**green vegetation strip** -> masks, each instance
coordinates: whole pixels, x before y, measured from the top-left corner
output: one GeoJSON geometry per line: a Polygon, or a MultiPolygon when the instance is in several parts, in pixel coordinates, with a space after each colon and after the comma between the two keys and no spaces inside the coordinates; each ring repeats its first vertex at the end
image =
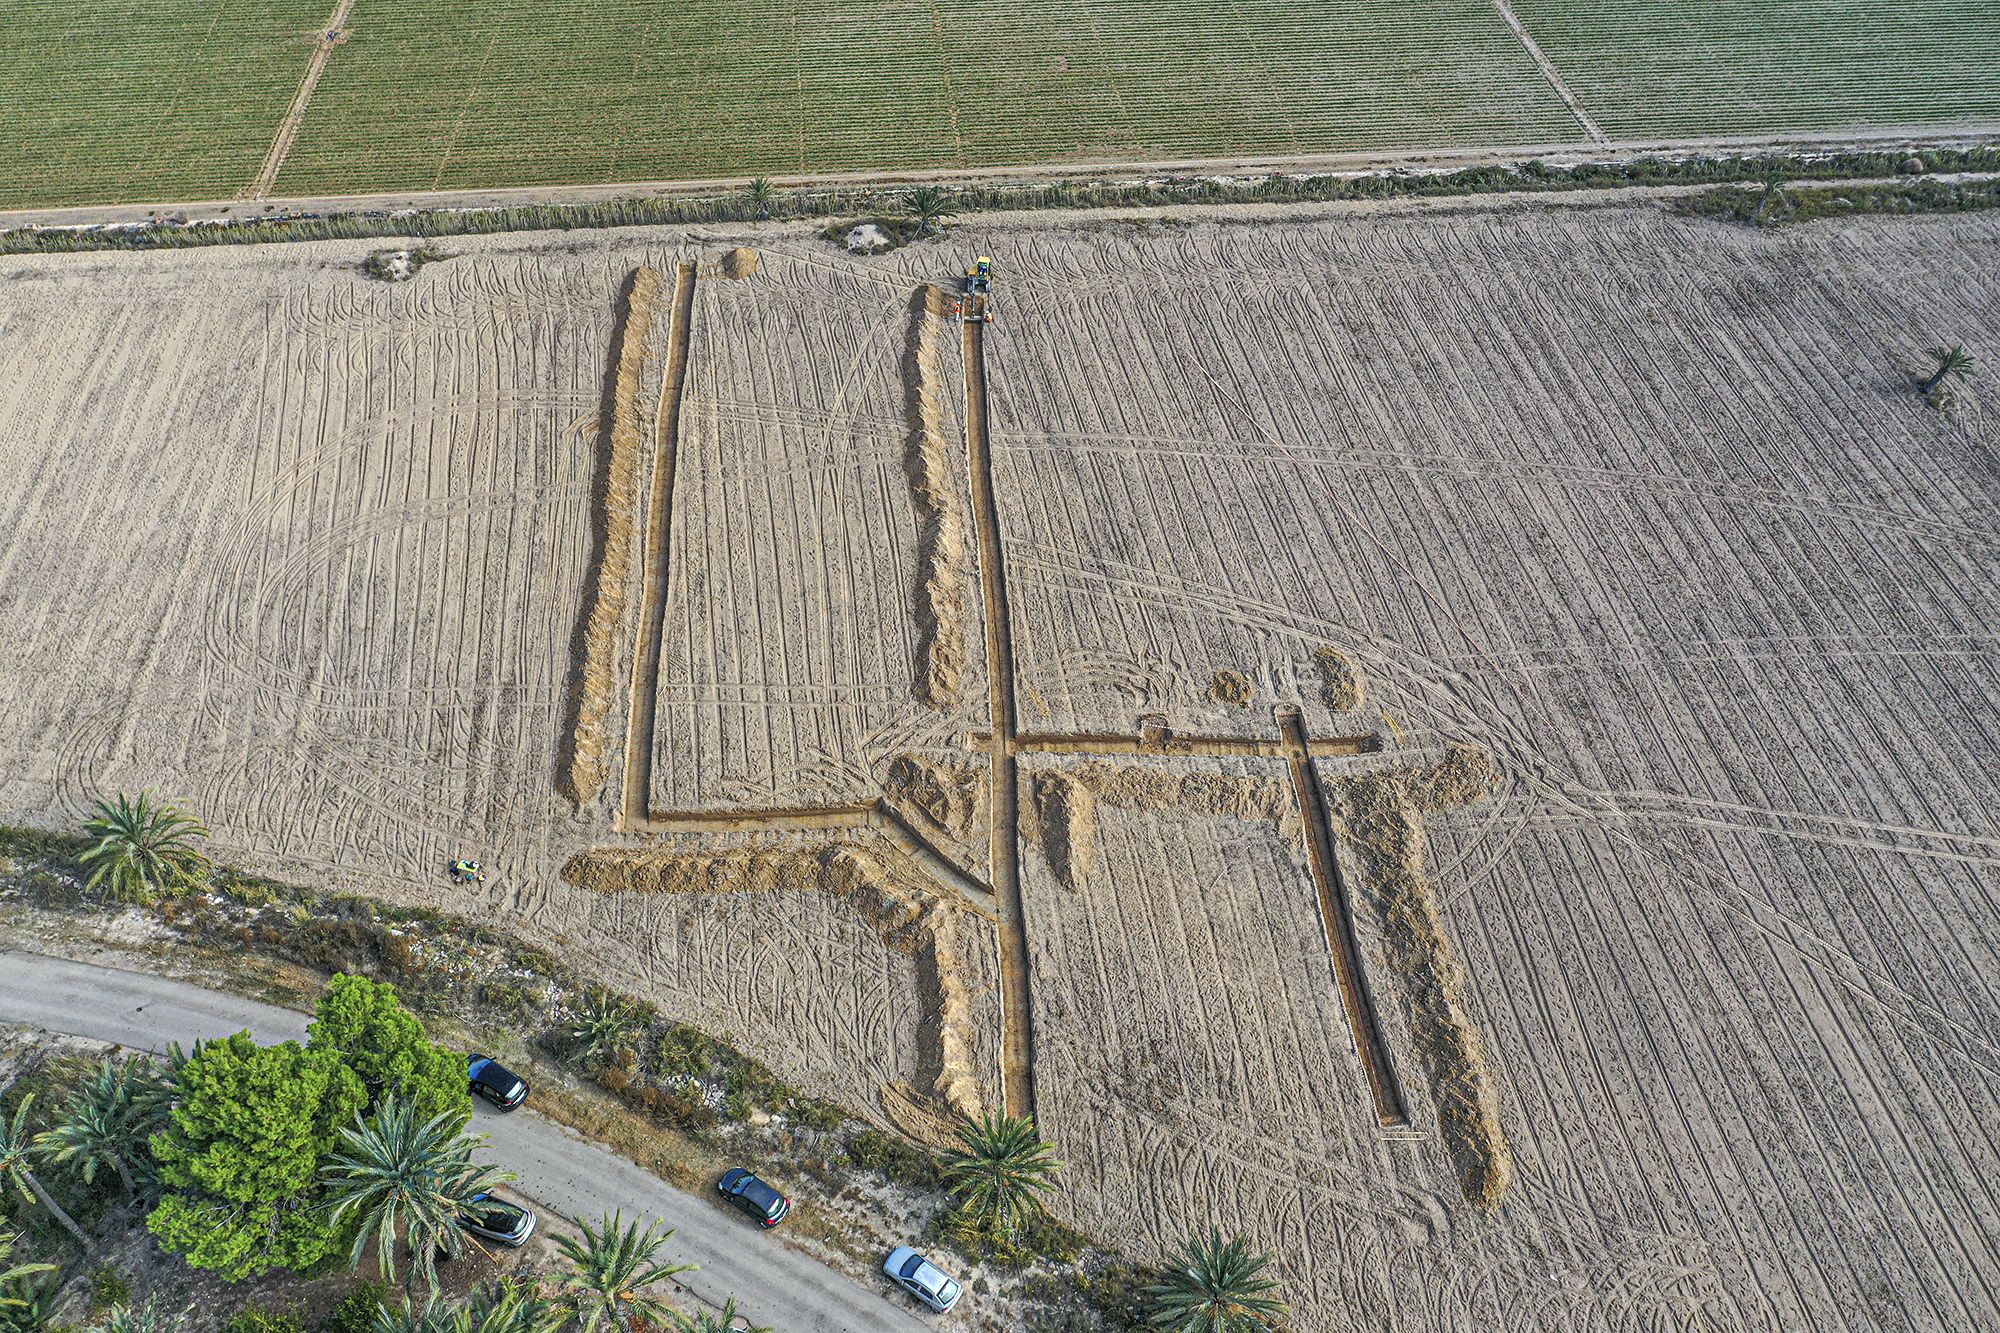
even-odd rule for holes
{"type": "Polygon", "coordinates": [[[1845,185],[1759,188],[1730,185],[1677,200],[1677,210],[1691,215],[1713,217],[1766,226],[1867,214],[1949,213],[2000,208],[2000,181],[1991,178],[1965,181],[1865,182],[1845,185]]]}
{"type": "MultiPolygon", "coordinates": [[[[973,187],[949,194],[950,210],[957,215],[1000,210],[1129,208],[1442,197],[1501,192],[1762,182],[1774,174],[1786,180],[1835,180],[1887,176],[1916,167],[1929,172],[2000,172],[2000,147],[1981,148],[1830,153],[1805,157],[1647,157],[1628,162],[1476,167],[1453,172],[1359,175],[1276,175],[1254,180],[1182,178],[1137,182],[1081,182],[973,187]]],[[[877,218],[891,231],[908,234],[891,215],[906,211],[911,190],[806,190],[757,198],[747,191],[593,203],[400,213],[361,212],[225,222],[165,223],[85,228],[20,228],[0,233],[0,254],[149,249],[332,239],[428,238],[524,231],[808,218],[877,218]]],[[[844,225],[828,229],[829,236],[845,235],[844,225]]]]}

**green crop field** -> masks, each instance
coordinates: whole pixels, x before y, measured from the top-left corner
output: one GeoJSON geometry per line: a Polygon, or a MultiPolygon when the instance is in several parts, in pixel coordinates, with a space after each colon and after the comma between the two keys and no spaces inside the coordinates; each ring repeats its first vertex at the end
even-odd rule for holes
{"type": "Polygon", "coordinates": [[[1574,136],[1575,124],[1487,0],[1441,0],[1425,5],[1301,4],[1291,0],[1122,0],[1118,3],[865,0],[820,7],[770,0],[687,0],[672,4],[606,4],[599,0],[363,0],[354,41],[337,52],[282,181],[286,190],[320,192],[366,183],[393,188],[660,178],[878,168],[942,168],[1111,156],[1208,156],[1574,136]]]}
{"type": "MultiPolygon", "coordinates": [[[[851,0],[835,7],[784,0],[357,0],[277,181],[278,195],[801,173],[1584,142],[1586,136],[1492,0],[851,0]]],[[[2000,123],[2000,0],[1514,0],[1514,9],[1587,113],[1614,139],[2000,123]]],[[[0,0],[0,206],[232,198],[250,189],[335,0],[0,0]]]]}
{"type": "Polygon", "coordinates": [[[1928,126],[2000,122],[2000,1],[1980,0],[1513,0],[1513,7],[1593,119],[1614,139],[1755,135],[1845,128],[1928,126]]]}
{"type": "Polygon", "coordinates": [[[254,179],[303,75],[315,29],[332,7],[326,0],[5,0],[0,0],[0,207],[40,204],[229,197],[254,179]]]}

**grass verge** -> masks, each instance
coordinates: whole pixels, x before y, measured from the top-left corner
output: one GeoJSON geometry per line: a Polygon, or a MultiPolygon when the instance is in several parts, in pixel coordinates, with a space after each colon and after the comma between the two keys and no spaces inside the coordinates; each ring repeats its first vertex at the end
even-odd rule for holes
{"type": "MultiPolygon", "coordinates": [[[[1788,180],[1843,180],[1918,172],[1983,172],[2000,170],[2000,145],[1964,148],[1835,152],[1821,154],[1665,157],[1554,166],[1538,161],[1437,172],[1406,171],[1355,175],[1276,174],[1254,179],[1194,176],[970,186],[950,192],[951,211],[959,217],[996,210],[1092,209],[1449,197],[1499,192],[1762,182],[1774,173],[1788,180]]],[[[0,254],[159,249],[331,239],[428,238],[521,231],[831,218],[887,220],[901,228],[906,188],[801,189],[758,200],[743,191],[586,203],[420,211],[285,215],[234,221],[199,221],[165,217],[143,224],[89,227],[23,227],[0,232],[0,254]]],[[[842,245],[852,221],[826,229],[842,245]]]]}

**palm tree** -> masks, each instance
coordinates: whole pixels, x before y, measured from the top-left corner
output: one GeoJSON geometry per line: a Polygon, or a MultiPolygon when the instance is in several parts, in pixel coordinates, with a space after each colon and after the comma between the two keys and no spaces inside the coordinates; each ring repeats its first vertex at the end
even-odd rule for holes
{"type": "Polygon", "coordinates": [[[958,1132],[962,1148],[945,1152],[942,1157],[943,1179],[948,1190],[958,1199],[963,1215],[973,1222],[994,1224],[1003,1233],[1011,1232],[1017,1222],[1044,1212],[1042,1195],[1054,1187],[1053,1175],[1064,1165],[1053,1156],[1052,1146],[1038,1136],[1033,1119],[989,1112],[981,1121],[961,1116],[958,1132]]]}
{"type": "Polygon", "coordinates": [[[614,1213],[594,1229],[587,1223],[581,1224],[582,1238],[558,1237],[557,1246],[572,1268],[562,1282],[576,1301],[584,1333],[593,1333],[608,1315],[614,1333],[636,1333],[642,1322],[687,1331],[693,1327],[687,1316],[645,1291],[659,1282],[698,1267],[692,1264],[661,1264],[654,1260],[673,1232],[654,1221],[641,1232],[638,1222],[624,1224],[621,1213],[614,1213]]]}
{"type": "Polygon", "coordinates": [[[40,1275],[34,1278],[22,1278],[11,1284],[11,1293],[0,1299],[0,1328],[12,1333],[37,1333],[52,1326],[56,1308],[63,1284],[58,1276],[40,1275]]]}
{"type": "Polygon", "coordinates": [[[21,1297],[8,1294],[10,1290],[18,1290],[26,1286],[25,1279],[40,1274],[55,1271],[55,1265],[44,1263],[30,1263],[7,1266],[9,1257],[18,1239],[17,1233],[0,1231],[0,1309],[23,1306],[25,1302],[21,1297]]]}
{"type": "Polygon", "coordinates": [[[585,1005],[571,1025],[569,1032],[578,1061],[587,1067],[621,1064],[627,1060],[637,1017],[632,1006],[617,996],[601,989],[594,989],[587,994],[585,1005]]]}
{"type": "Polygon", "coordinates": [[[757,209],[759,221],[768,218],[770,205],[776,195],[776,188],[768,177],[761,176],[750,181],[746,189],[747,198],[757,209]]]}
{"type": "Polygon", "coordinates": [[[360,1120],[341,1131],[342,1146],[321,1170],[328,1185],[332,1219],[337,1223],[352,1213],[359,1222],[349,1259],[357,1269],[370,1239],[376,1241],[378,1265],[384,1280],[394,1280],[398,1231],[412,1248],[414,1267],[404,1280],[407,1299],[414,1276],[420,1272],[432,1294],[438,1289],[434,1255],[441,1249],[451,1258],[463,1255],[465,1242],[457,1218],[475,1197],[514,1175],[471,1160],[485,1138],[459,1134],[448,1111],[419,1123],[414,1103],[391,1095],[372,1122],[360,1120]]]}
{"type": "Polygon", "coordinates": [[[408,1297],[397,1307],[384,1300],[378,1305],[371,1323],[372,1333],[457,1333],[457,1326],[462,1320],[463,1310],[447,1305],[442,1305],[433,1297],[420,1306],[408,1297]]]}
{"type": "Polygon", "coordinates": [[[568,1312],[558,1303],[540,1295],[535,1283],[512,1278],[502,1278],[492,1284],[475,1289],[465,1307],[465,1333],[552,1333],[568,1320],[568,1312]]]}
{"type": "Polygon", "coordinates": [[[739,1316],[735,1299],[731,1297],[719,1314],[709,1311],[699,1312],[692,1326],[693,1333],[775,1333],[770,1326],[738,1325],[739,1316]]]}
{"type": "Polygon", "coordinates": [[[100,1166],[112,1167],[128,1194],[136,1191],[133,1162],[144,1158],[143,1145],[165,1122],[169,1093],[152,1073],[149,1061],[134,1061],[121,1065],[105,1060],[85,1079],[71,1101],[61,1122],[37,1137],[37,1145],[49,1160],[75,1167],[86,1185],[92,1184],[100,1166]]]}
{"type": "Polygon", "coordinates": [[[51,1197],[33,1171],[31,1155],[35,1148],[35,1137],[27,1130],[27,1118],[34,1096],[30,1094],[23,1098],[11,1121],[0,1119],[0,1183],[11,1183],[24,1201],[38,1202],[68,1230],[87,1252],[90,1244],[88,1236],[68,1213],[51,1197]]]}
{"type": "Polygon", "coordinates": [[[1181,1254],[1162,1272],[1160,1281],[1147,1289],[1147,1327],[1172,1333],[1265,1333],[1278,1327],[1287,1307],[1277,1295],[1278,1283],[1260,1275],[1270,1256],[1251,1251],[1243,1237],[1234,1237],[1226,1242],[1213,1230],[1206,1239],[1196,1236],[1186,1240],[1181,1254]]]}
{"type": "Polygon", "coordinates": [[[950,220],[954,216],[951,197],[940,187],[926,185],[912,190],[905,202],[906,212],[918,222],[917,236],[921,237],[929,233],[933,228],[950,220]]]}
{"type": "Polygon", "coordinates": [[[122,1305],[113,1306],[108,1315],[103,1333],[176,1333],[182,1321],[182,1314],[163,1314],[151,1300],[136,1309],[122,1305]]]}
{"type": "Polygon", "coordinates": [[[78,858],[81,864],[97,866],[85,886],[91,890],[106,882],[115,901],[144,903],[157,893],[182,887],[200,878],[209,868],[208,858],[196,847],[196,840],[207,837],[208,829],[173,803],[157,804],[144,792],[135,801],[120,793],[115,804],[99,800],[96,815],[84,823],[84,830],[100,840],[78,858]]]}
{"type": "Polygon", "coordinates": [[[1938,389],[1949,378],[1963,378],[1969,375],[1975,359],[1960,346],[1954,345],[1949,347],[1934,347],[1927,349],[1927,355],[1935,359],[1937,368],[1920,386],[1920,392],[1927,397],[1938,389]]]}
{"type": "Polygon", "coordinates": [[[1768,169],[1763,178],[1763,187],[1758,204],[1752,219],[1761,224],[1772,206],[1779,200],[1785,181],[1783,173],[1775,166],[1768,169]]]}

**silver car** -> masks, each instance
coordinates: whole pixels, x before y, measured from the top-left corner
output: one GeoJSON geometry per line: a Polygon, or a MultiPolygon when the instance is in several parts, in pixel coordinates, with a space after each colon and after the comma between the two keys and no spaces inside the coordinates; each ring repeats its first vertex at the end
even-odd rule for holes
{"type": "Polygon", "coordinates": [[[962,1284],[944,1273],[911,1247],[901,1246],[890,1253],[884,1264],[884,1270],[898,1285],[937,1312],[944,1313],[952,1309],[962,1294],[962,1284]]]}

